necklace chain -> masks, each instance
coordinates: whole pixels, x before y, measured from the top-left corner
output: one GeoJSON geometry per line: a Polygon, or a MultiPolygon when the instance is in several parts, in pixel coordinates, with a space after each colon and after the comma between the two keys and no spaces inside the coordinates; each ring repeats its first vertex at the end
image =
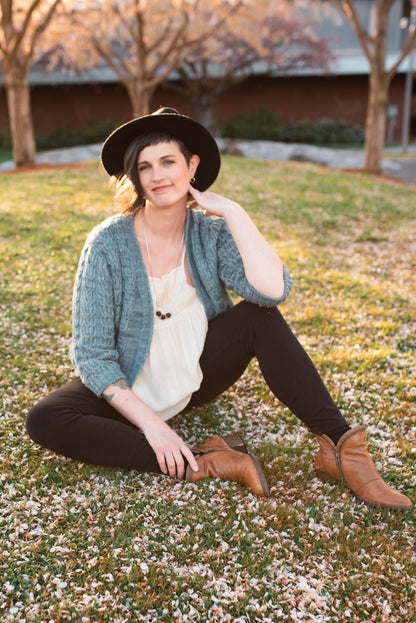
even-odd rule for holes
{"type": "Polygon", "coordinates": [[[183,251],[184,237],[183,233],[180,246],[180,252],[178,258],[174,279],[173,288],[171,289],[170,306],[171,311],[162,312],[159,308],[157,294],[157,290],[155,286],[154,280],[154,276],[150,253],[148,239],[144,219],[143,222],[143,228],[147,255],[149,264],[151,280],[151,284],[153,291],[155,300],[155,304],[156,308],[155,315],[162,320],[168,319],[172,317],[173,301],[173,296],[176,284],[177,269],[179,266],[180,259],[183,251]]]}

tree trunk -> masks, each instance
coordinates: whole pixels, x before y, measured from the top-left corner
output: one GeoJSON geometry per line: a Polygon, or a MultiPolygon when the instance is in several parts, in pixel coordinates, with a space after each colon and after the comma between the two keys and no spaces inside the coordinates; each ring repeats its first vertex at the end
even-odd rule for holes
{"type": "Polygon", "coordinates": [[[7,99],[13,156],[16,167],[29,166],[34,164],[36,151],[35,138],[31,112],[30,99],[30,89],[27,77],[26,71],[19,71],[19,68],[14,67],[8,68],[5,65],[7,99]]]}
{"type": "Polygon", "coordinates": [[[369,79],[369,96],[366,123],[365,156],[364,167],[367,172],[381,174],[383,153],[385,140],[388,93],[389,83],[385,75],[381,76],[372,70],[369,79]]]}
{"type": "Polygon", "coordinates": [[[214,106],[215,98],[209,97],[205,97],[199,93],[195,96],[191,96],[191,100],[195,113],[195,119],[211,132],[214,136],[218,136],[218,130],[215,118],[214,106]]]}
{"type": "Polygon", "coordinates": [[[150,101],[154,91],[155,90],[143,87],[141,82],[137,80],[131,79],[124,82],[129,97],[132,110],[132,118],[136,118],[150,113],[150,101]]]}

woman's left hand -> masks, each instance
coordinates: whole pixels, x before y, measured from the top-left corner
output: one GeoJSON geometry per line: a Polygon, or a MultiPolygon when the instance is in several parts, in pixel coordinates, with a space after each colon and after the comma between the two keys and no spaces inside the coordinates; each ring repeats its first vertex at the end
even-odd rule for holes
{"type": "Polygon", "coordinates": [[[264,295],[278,300],[283,296],[285,289],[284,273],[282,262],[274,250],[260,233],[246,211],[237,203],[227,198],[209,191],[201,192],[190,186],[189,191],[194,200],[188,207],[193,209],[199,206],[205,211],[205,215],[223,217],[236,244],[243,262],[246,277],[251,286],[264,295]]]}
{"type": "Polygon", "coordinates": [[[218,194],[208,191],[202,192],[190,186],[189,191],[194,199],[194,201],[187,206],[191,209],[199,207],[204,210],[206,216],[212,216],[225,217],[232,212],[244,209],[240,205],[233,201],[218,194]]]}

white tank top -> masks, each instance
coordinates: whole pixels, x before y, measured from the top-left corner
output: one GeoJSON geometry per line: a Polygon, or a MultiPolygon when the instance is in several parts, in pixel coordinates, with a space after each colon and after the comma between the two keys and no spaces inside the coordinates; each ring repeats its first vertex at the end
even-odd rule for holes
{"type": "Polygon", "coordinates": [[[202,303],[198,297],[195,288],[187,283],[184,265],[184,254],[180,266],[160,278],[149,278],[154,310],[156,311],[156,301],[161,312],[171,312],[171,318],[161,319],[155,315],[153,336],[149,352],[143,368],[132,387],[134,393],[164,420],[171,418],[185,408],[192,395],[200,386],[202,377],[199,361],[204,345],[208,326],[206,314],[202,303]]]}

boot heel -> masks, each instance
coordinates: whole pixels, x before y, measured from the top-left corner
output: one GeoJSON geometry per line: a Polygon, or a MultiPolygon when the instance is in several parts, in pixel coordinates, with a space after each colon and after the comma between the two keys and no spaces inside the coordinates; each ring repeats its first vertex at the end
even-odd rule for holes
{"type": "Polygon", "coordinates": [[[258,460],[255,456],[250,453],[249,454],[249,455],[253,462],[256,468],[258,475],[260,479],[261,485],[263,489],[263,495],[268,496],[270,495],[270,491],[263,471],[261,466],[258,460]]]}
{"type": "Polygon", "coordinates": [[[222,438],[229,447],[234,450],[243,453],[247,454],[248,452],[246,445],[240,434],[236,433],[235,434],[231,434],[223,436],[222,438]]]}

